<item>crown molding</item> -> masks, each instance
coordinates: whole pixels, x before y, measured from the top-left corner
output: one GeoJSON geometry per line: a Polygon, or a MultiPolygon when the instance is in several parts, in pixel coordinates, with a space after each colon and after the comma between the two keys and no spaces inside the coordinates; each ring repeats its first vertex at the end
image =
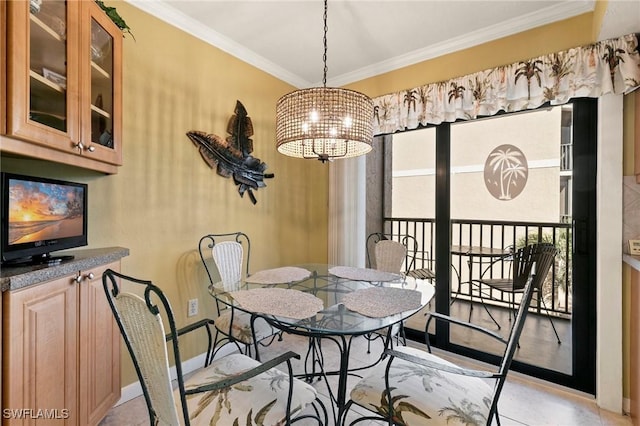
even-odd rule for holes
{"type": "MultiPolygon", "coordinates": [[[[566,1],[565,2],[495,25],[455,38],[420,49],[328,79],[327,84],[334,87],[338,87],[451,53],[554,22],[592,11],[595,6],[595,0],[566,1]]],[[[310,82],[270,61],[247,48],[216,32],[203,24],[180,12],[163,1],[133,0],[125,0],[130,4],[147,13],[207,43],[297,88],[313,87],[316,83],[310,82]]]]}
{"type": "Polygon", "coordinates": [[[130,4],[143,11],[231,55],[297,88],[302,87],[311,87],[311,82],[307,81],[299,76],[286,70],[254,52],[217,32],[161,1],[135,0],[125,0],[130,4]]]}
{"type": "Polygon", "coordinates": [[[442,42],[395,57],[389,60],[377,63],[336,77],[330,80],[330,85],[338,87],[418,63],[505,37],[581,14],[593,11],[595,6],[595,0],[585,0],[581,1],[572,1],[553,6],[510,20],[442,42]]]}

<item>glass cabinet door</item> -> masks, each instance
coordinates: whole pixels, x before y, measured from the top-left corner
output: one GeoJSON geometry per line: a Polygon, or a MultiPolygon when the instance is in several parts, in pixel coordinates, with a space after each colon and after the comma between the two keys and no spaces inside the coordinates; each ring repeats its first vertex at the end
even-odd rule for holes
{"type": "Polygon", "coordinates": [[[78,130],[73,118],[77,111],[78,71],[77,43],[78,31],[72,29],[77,28],[78,16],[77,8],[69,7],[73,2],[54,0],[30,0],[18,2],[8,2],[8,18],[11,24],[8,45],[9,61],[7,87],[8,95],[11,100],[7,106],[9,118],[7,125],[9,134],[25,138],[37,143],[68,151],[74,150],[74,142],[78,142],[78,130]]]}
{"type": "Polygon", "coordinates": [[[91,58],[91,138],[91,142],[113,149],[113,83],[112,79],[113,71],[113,37],[108,33],[93,19],[91,21],[91,44],[90,48],[91,58]]]}
{"type": "Polygon", "coordinates": [[[67,114],[67,19],[65,2],[59,1],[48,1],[30,0],[30,31],[29,94],[29,119],[65,133],[68,125],[67,114]]]}
{"type": "Polygon", "coordinates": [[[83,105],[82,141],[88,148],[87,156],[99,157],[101,161],[105,161],[115,164],[121,164],[121,155],[119,147],[121,119],[120,121],[121,101],[120,97],[122,33],[99,7],[94,1],[84,3],[83,23],[85,30],[82,35],[83,41],[83,50],[86,51],[87,77],[86,81],[83,85],[83,105]]]}

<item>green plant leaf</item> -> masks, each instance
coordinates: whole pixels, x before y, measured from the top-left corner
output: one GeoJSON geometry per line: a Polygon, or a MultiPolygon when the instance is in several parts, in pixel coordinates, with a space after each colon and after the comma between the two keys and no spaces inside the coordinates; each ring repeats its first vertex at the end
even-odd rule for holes
{"type": "Polygon", "coordinates": [[[127,25],[125,21],[118,13],[115,7],[110,7],[105,5],[103,1],[99,0],[95,0],[95,1],[113,22],[126,34],[126,33],[130,34],[135,41],[135,38],[131,31],[129,26],[127,25]]]}

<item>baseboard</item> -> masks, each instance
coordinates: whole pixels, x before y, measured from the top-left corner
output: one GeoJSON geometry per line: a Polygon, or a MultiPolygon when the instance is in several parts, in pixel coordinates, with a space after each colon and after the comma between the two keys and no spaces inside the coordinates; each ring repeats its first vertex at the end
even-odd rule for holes
{"type": "Polygon", "coordinates": [[[630,415],[631,409],[630,410],[630,405],[631,403],[629,398],[623,398],[623,413],[626,415],[630,415]]]}
{"type": "MultiPolygon", "coordinates": [[[[143,394],[139,380],[122,388],[121,389],[121,396],[115,406],[125,403],[143,394]]],[[[202,367],[204,364],[206,353],[203,353],[182,363],[182,370],[184,375],[188,374],[202,367]]],[[[237,351],[237,346],[227,344],[221,348],[216,356],[216,358],[222,357],[237,351]]],[[[170,371],[172,380],[176,380],[176,370],[175,366],[171,366],[170,371]]]]}

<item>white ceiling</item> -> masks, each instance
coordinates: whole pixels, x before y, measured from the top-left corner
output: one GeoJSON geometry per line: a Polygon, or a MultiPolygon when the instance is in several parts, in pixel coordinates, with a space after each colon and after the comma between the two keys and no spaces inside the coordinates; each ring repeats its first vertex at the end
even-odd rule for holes
{"type": "MultiPolygon", "coordinates": [[[[593,10],[596,1],[590,0],[328,0],[328,21],[327,86],[340,86],[432,58],[593,10]]],[[[128,0],[133,5],[299,88],[321,85],[323,72],[323,15],[324,5],[322,0],[286,0],[282,1],[260,0],[128,0]]],[[[640,0],[610,0],[601,35],[602,39],[640,31],[640,0]]]]}

